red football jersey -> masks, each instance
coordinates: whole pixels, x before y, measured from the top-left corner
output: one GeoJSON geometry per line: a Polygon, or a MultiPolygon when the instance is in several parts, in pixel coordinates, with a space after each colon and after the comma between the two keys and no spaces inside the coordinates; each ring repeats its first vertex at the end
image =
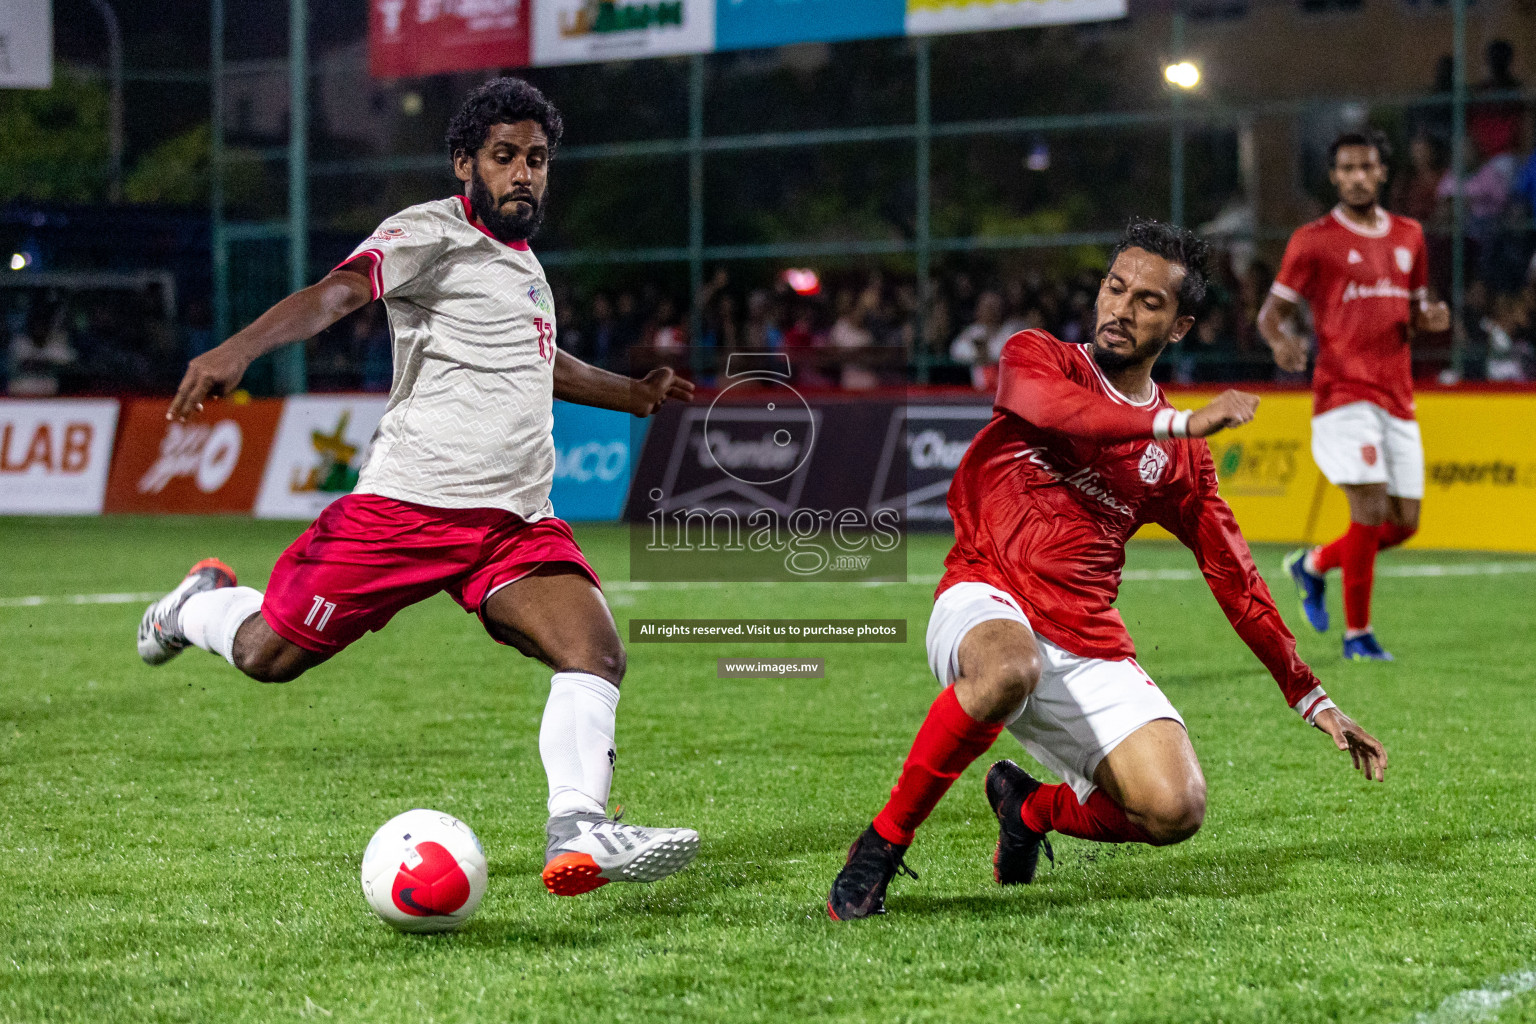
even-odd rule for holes
{"type": "Polygon", "coordinates": [[[1427,294],[1427,256],[1422,228],[1417,221],[1378,210],[1378,224],[1369,230],[1352,222],[1337,208],[1327,215],[1297,229],[1291,237],[1271,291],[1285,301],[1310,303],[1318,337],[1318,355],[1313,377],[1314,415],[1357,401],[1370,401],[1397,418],[1412,419],[1414,412],[1409,334],[1412,304],[1427,294]]]}
{"type": "Polygon", "coordinates": [[[1301,659],[1226,503],[1218,495],[1213,460],[1204,440],[1153,440],[1171,408],[1158,390],[1143,404],[1116,392],[1092,360],[1088,345],[1068,345],[1039,330],[1014,335],[1003,348],[994,416],[973,441],[957,469],[947,497],[956,537],[938,593],[959,582],[982,581],[1014,595],[1040,635],[1078,656],[1114,660],[1135,656],[1133,643],[1115,607],[1127,540],[1145,523],[1158,523],[1193,550],[1205,579],[1235,629],[1277,680],[1288,702],[1304,715],[1323,694],[1317,679],[1301,659]]]}

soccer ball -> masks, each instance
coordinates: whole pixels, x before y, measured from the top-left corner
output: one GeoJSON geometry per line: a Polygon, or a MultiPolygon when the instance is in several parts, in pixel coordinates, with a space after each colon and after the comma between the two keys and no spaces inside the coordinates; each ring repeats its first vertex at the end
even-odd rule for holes
{"type": "Polygon", "coordinates": [[[362,857],[361,885],[369,905],[379,917],[397,930],[416,933],[449,931],[460,926],[474,914],[487,887],[487,862],[480,841],[466,824],[449,814],[417,808],[394,817],[376,832],[362,857]]]}

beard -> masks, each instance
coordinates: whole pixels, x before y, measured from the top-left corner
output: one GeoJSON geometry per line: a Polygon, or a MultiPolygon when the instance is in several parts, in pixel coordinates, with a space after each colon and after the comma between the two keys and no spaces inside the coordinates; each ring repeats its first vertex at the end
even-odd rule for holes
{"type": "Polygon", "coordinates": [[[1122,352],[1106,348],[1100,345],[1096,334],[1091,350],[1091,356],[1097,366],[1106,373],[1116,373],[1134,365],[1157,358],[1166,347],[1170,339],[1166,337],[1143,343],[1138,343],[1129,352],[1122,352]]]}
{"type": "Polygon", "coordinates": [[[516,204],[512,204],[506,213],[498,204],[476,168],[471,166],[470,197],[471,208],[493,236],[504,243],[525,242],[532,239],[541,227],[544,214],[544,204],[530,195],[519,200],[529,204],[531,208],[527,214],[516,213],[516,204]]]}

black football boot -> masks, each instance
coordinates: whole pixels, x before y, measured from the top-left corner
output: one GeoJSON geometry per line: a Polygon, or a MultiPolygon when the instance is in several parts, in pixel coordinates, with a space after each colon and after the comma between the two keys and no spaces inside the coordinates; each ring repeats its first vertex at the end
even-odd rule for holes
{"type": "Polygon", "coordinates": [[[845,865],[833,883],[828,901],[828,912],[832,919],[842,921],[854,920],[885,913],[884,901],[887,885],[900,872],[917,880],[917,874],[905,865],[903,858],[908,847],[886,841],[871,824],[852,844],[845,865]]]}
{"type": "Polygon", "coordinates": [[[1009,759],[992,764],[985,778],[985,788],[988,801],[999,822],[999,837],[993,858],[995,880],[1002,885],[1029,884],[1035,877],[1042,848],[1054,865],[1054,854],[1045,833],[1035,832],[1022,823],[1021,810],[1024,800],[1042,784],[1009,759]]]}

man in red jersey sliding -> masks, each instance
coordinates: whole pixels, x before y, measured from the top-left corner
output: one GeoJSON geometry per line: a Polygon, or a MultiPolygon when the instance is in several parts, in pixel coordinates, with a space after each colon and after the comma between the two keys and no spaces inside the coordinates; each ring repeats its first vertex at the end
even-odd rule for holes
{"type": "Polygon", "coordinates": [[[1138,664],[1125,625],[1114,607],[1127,540],[1145,523],[1161,524],[1191,548],[1214,595],[1238,633],[1271,672],[1293,710],[1333,739],[1367,777],[1382,780],[1387,759],[1383,746],[1337,708],[1301,659],[1228,508],[1220,496],[1206,435],[1250,421],[1258,399],[1231,390],[1196,412],[1174,410],[1151,381],[1150,368],[1167,345],[1188,333],[1205,289],[1207,245],[1188,232],[1151,221],[1133,222],[1115,252],[1098,296],[1093,342],[1069,346],[1038,330],[1016,334],[1003,349],[994,416],[969,446],[947,496],[956,535],[926,634],[929,665],[944,688],[920,728],[889,802],[854,844],[830,892],[829,913],[841,921],[883,913],[885,892],[918,828],[958,776],[1007,728],[1064,782],[1044,786],[1008,760],[988,771],[985,791],[1001,827],[993,871],[1001,885],[1031,882],[1048,831],[1104,842],[1177,843],[1194,834],[1204,820],[1205,781],[1179,714],[1138,664]]]}
{"type": "Polygon", "coordinates": [[[1296,326],[1297,307],[1305,300],[1311,307],[1318,337],[1318,356],[1313,378],[1312,452],[1326,479],[1346,491],[1351,521],[1347,533],[1325,546],[1291,553],[1284,565],[1299,590],[1304,615],[1319,633],[1329,628],[1324,579],[1329,569],[1342,569],[1345,618],[1343,657],[1353,660],[1392,660],[1373,635],[1370,610],[1376,552],[1400,545],[1417,531],[1424,486],[1424,457],[1413,401],[1410,335],[1450,329],[1446,304],[1428,300],[1426,248],[1420,223],[1385,212],[1377,203],[1387,177],[1388,144],[1380,131],[1343,133],[1330,147],[1330,176],[1341,201],[1329,214],[1298,229],[1291,238],[1278,274],[1257,321],[1282,370],[1302,372],[1307,364],[1307,340],[1296,326]]]}

